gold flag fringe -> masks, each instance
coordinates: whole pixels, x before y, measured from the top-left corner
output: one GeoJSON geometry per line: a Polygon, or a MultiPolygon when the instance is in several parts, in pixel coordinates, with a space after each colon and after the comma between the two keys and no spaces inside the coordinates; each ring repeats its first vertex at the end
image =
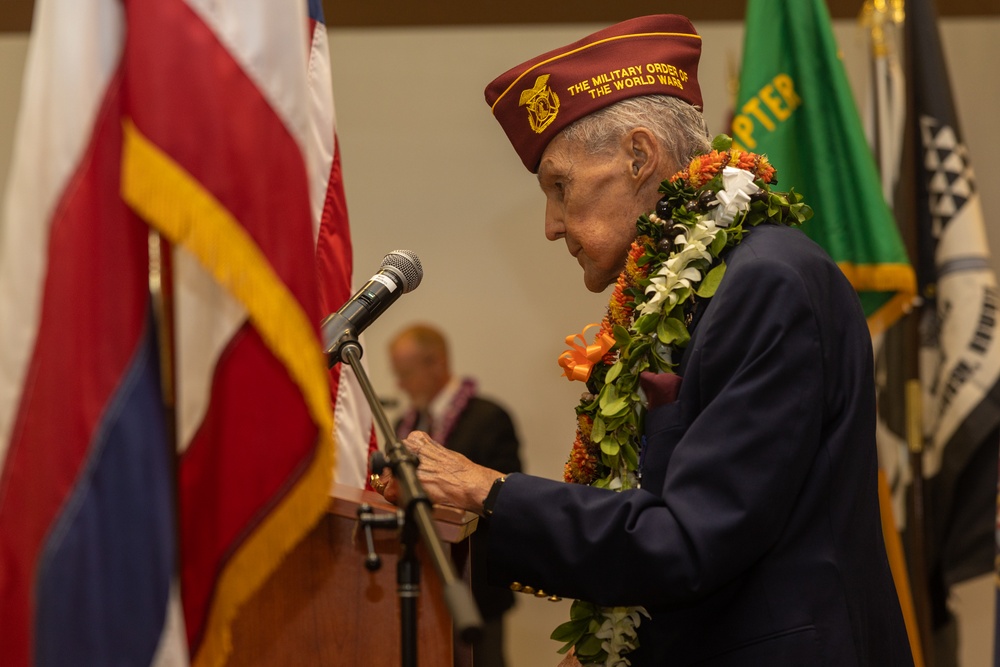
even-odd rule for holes
{"type": "Polygon", "coordinates": [[[848,262],[839,262],[838,266],[857,291],[888,292],[896,293],[874,313],[870,314],[867,318],[870,335],[874,337],[884,332],[897,321],[912,310],[916,303],[916,280],[913,268],[907,264],[858,265],[848,262]]]}

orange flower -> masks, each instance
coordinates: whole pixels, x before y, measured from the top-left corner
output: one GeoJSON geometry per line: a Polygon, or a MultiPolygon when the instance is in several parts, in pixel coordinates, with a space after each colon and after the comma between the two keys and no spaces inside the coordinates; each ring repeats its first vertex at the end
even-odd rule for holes
{"type": "Polygon", "coordinates": [[[716,176],[726,165],[749,171],[766,183],[770,183],[773,178],[775,171],[765,156],[736,149],[721,152],[714,150],[707,154],[694,157],[687,167],[674,174],[669,180],[673,182],[682,178],[690,187],[699,188],[716,176]]]}
{"type": "Polygon", "coordinates": [[[612,333],[615,324],[627,326],[634,308],[627,304],[631,303],[617,284],[609,301],[607,317],[601,322],[601,332],[612,333]]]}
{"type": "Polygon", "coordinates": [[[735,149],[731,151],[731,156],[729,162],[729,166],[753,172],[756,166],[756,160],[754,154],[735,149]]]}
{"type": "Polygon", "coordinates": [[[646,245],[651,239],[647,236],[640,236],[633,242],[628,253],[624,269],[619,275],[616,281],[616,285],[609,300],[607,315],[602,324],[602,331],[612,335],[614,325],[629,326],[634,308],[630,304],[632,299],[625,294],[626,290],[636,287],[648,274],[649,270],[647,266],[640,267],[637,262],[646,252],[646,245]]]}
{"type": "Polygon", "coordinates": [[[755,174],[765,183],[771,183],[776,173],[776,169],[770,164],[766,156],[760,154],[757,167],[755,174]]]}
{"type": "Polygon", "coordinates": [[[730,162],[730,166],[751,172],[757,178],[764,181],[766,183],[770,183],[776,170],[770,164],[765,156],[753,153],[741,151],[735,149],[732,151],[733,155],[730,162]]]}
{"type": "Polygon", "coordinates": [[[625,270],[626,274],[631,278],[634,283],[648,274],[648,267],[639,267],[637,263],[640,258],[645,254],[647,244],[652,240],[647,236],[640,236],[632,243],[626,259],[625,270]]]}
{"type": "Polygon", "coordinates": [[[594,480],[597,470],[597,459],[589,450],[589,438],[585,438],[579,430],[570,455],[564,467],[564,480],[569,483],[589,484],[594,480]]]}
{"type": "Polygon", "coordinates": [[[686,168],[681,170],[671,177],[671,183],[679,178],[686,180],[691,187],[698,188],[713,178],[728,161],[729,156],[727,152],[721,152],[714,150],[707,154],[694,157],[686,168]]]}

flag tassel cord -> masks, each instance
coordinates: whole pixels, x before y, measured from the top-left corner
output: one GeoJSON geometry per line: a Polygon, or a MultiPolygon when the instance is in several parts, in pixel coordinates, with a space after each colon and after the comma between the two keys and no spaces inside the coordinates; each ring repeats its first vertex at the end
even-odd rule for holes
{"type": "MultiPolygon", "coordinates": [[[[922,396],[919,378],[913,377],[906,382],[905,400],[906,412],[906,435],[912,484],[908,510],[911,538],[911,561],[912,578],[918,582],[914,590],[915,606],[919,630],[920,646],[925,657],[925,665],[933,666],[933,638],[931,628],[929,594],[927,587],[928,576],[925,556],[926,534],[925,536],[926,515],[924,501],[925,495],[923,461],[922,396]]],[[[916,315],[911,315],[910,319],[915,319],[916,315]]]]}

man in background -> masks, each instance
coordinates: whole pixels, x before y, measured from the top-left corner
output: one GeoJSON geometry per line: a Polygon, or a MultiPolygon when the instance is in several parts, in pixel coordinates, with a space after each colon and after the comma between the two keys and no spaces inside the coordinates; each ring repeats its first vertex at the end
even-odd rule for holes
{"type": "MultiPolygon", "coordinates": [[[[395,426],[400,439],[416,429],[428,433],[438,442],[479,464],[490,468],[514,472],[522,471],[518,452],[519,444],[512,419],[501,406],[478,395],[475,381],[469,378],[456,378],[451,372],[447,342],[441,331],[429,325],[417,324],[402,330],[390,343],[390,360],[398,385],[408,398],[409,407],[395,426]]],[[[473,646],[475,667],[503,667],[503,614],[513,606],[515,596],[508,588],[486,584],[486,542],[489,534],[484,521],[471,539],[472,592],[484,620],[483,639],[473,646]]]]}

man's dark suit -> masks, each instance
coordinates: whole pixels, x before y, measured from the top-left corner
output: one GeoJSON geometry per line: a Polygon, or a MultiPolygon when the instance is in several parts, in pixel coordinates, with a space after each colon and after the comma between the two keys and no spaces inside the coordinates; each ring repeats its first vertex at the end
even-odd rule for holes
{"type": "Polygon", "coordinates": [[[868,665],[880,667],[912,664],[898,601],[888,567],[879,523],[872,354],[869,334],[856,295],[834,262],[799,230],[762,225],[726,257],[728,269],[717,293],[696,317],[693,336],[677,373],[683,377],[677,401],[649,408],[642,461],[642,489],[618,493],[520,475],[510,476],[498,497],[491,523],[490,574],[500,582],[518,581],[550,593],[610,605],[645,605],[653,617],[639,626],[641,649],[630,657],[635,667],[650,665],[868,665]]]}
{"type": "MultiPolygon", "coordinates": [[[[522,468],[518,452],[518,442],[512,420],[508,413],[495,403],[477,396],[472,397],[456,421],[444,444],[449,448],[462,454],[474,462],[492,469],[507,472],[520,472],[522,468]]],[[[471,541],[471,549],[473,565],[471,587],[481,613],[485,619],[497,618],[514,604],[513,594],[507,586],[488,585],[486,575],[486,552],[489,527],[486,522],[481,522],[471,541]]]]}

